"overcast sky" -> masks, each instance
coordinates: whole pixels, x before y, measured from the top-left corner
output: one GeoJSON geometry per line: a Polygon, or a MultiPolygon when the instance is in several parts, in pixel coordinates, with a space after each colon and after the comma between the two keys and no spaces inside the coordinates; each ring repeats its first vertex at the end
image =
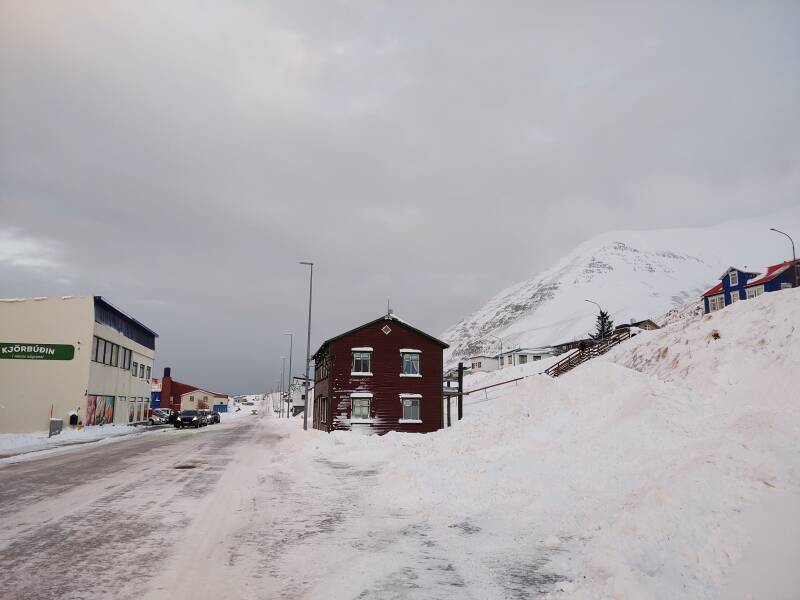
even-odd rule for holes
{"type": "Polygon", "coordinates": [[[277,384],[290,330],[295,332],[295,373],[301,373],[305,342],[308,271],[298,260],[316,261],[312,344],[384,313],[388,297],[398,315],[437,335],[507,285],[532,276],[584,239],[611,229],[703,225],[800,203],[800,2],[379,2],[155,1],[109,2],[3,0],[0,4],[0,297],[100,293],[158,331],[157,370],[171,365],[176,379],[230,393],[264,390],[277,384]]]}

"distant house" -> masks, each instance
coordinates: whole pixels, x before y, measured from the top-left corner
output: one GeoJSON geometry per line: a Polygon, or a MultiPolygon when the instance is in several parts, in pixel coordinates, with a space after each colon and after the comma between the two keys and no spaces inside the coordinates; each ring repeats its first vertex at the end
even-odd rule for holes
{"type": "Polygon", "coordinates": [[[443,351],[449,345],[398,318],[391,313],[325,341],[314,355],[315,367],[313,427],[328,432],[335,430],[355,430],[365,433],[385,433],[389,431],[430,432],[443,428],[443,351]]]}
{"type": "Polygon", "coordinates": [[[652,330],[659,329],[659,326],[655,322],[650,319],[645,319],[640,321],[636,321],[632,318],[630,323],[617,325],[615,328],[616,330],[628,328],[635,328],[647,330],[652,330]]]}
{"type": "Polygon", "coordinates": [[[548,346],[539,348],[517,348],[512,350],[506,351],[499,355],[499,368],[515,366],[525,364],[543,359],[549,357],[554,356],[559,352],[553,347],[548,346]]]}
{"type": "Polygon", "coordinates": [[[465,362],[470,369],[471,372],[489,372],[497,370],[499,365],[499,361],[497,355],[480,354],[469,357],[465,362]]]}
{"type": "Polygon", "coordinates": [[[766,292],[771,292],[793,287],[796,282],[794,269],[795,261],[786,261],[769,267],[766,272],[761,274],[731,267],[720,276],[720,282],[708,290],[703,295],[703,307],[706,314],[719,310],[735,302],[756,297],[766,292]]]}

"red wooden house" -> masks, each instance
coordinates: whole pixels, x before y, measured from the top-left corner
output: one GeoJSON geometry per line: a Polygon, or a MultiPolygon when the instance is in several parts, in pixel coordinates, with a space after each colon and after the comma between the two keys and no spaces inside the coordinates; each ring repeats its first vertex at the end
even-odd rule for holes
{"type": "Polygon", "coordinates": [[[443,385],[443,349],[449,345],[412,326],[390,313],[389,314],[325,341],[314,355],[315,371],[313,427],[324,431],[349,430],[381,434],[390,431],[417,432],[431,432],[443,427],[442,393],[443,385]]]}

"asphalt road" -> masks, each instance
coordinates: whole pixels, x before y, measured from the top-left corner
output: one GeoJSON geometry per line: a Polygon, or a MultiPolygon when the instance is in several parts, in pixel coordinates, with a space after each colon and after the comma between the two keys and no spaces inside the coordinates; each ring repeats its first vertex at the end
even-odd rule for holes
{"type": "Polygon", "coordinates": [[[93,444],[70,449],[61,454],[0,466],[0,598],[42,600],[52,598],[139,597],[170,556],[170,548],[192,520],[204,498],[212,491],[242,442],[252,442],[258,430],[258,444],[270,445],[270,434],[255,426],[256,419],[245,418],[222,425],[215,425],[199,430],[164,430],[135,439],[93,444]]]}

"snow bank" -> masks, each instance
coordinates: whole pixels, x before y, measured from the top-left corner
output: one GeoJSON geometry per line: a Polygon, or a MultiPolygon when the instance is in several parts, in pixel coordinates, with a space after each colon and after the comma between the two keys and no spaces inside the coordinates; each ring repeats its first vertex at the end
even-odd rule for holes
{"type": "Polygon", "coordinates": [[[115,425],[109,424],[84,427],[80,430],[65,427],[60,434],[49,438],[47,431],[39,432],[12,434],[0,434],[0,457],[45,450],[58,447],[98,441],[107,438],[113,438],[144,433],[146,429],[123,425],[115,425]]]}
{"type": "MultiPolygon", "coordinates": [[[[389,511],[414,509],[436,528],[467,521],[484,531],[474,537],[474,553],[500,531],[521,547],[534,547],[559,583],[549,591],[577,598],[700,598],[752,594],[771,598],[798,582],[796,568],[770,572],[771,561],[753,559],[751,547],[771,547],[758,534],[764,529],[781,531],[780,520],[800,521],[800,470],[800,404],[795,370],[800,363],[800,290],[789,290],[742,302],[710,316],[683,320],[661,330],[643,334],[556,380],[541,374],[494,390],[481,401],[469,397],[463,422],[433,435],[389,434],[383,437],[361,437],[342,433],[304,435],[287,425],[289,441],[301,455],[381,466],[372,496],[389,511]],[[738,580],[735,593],[725,586],[734,572],[738,580]],[[784,508],[779,511],[764,510],[777,502],[784,508]]],[[[800,543],[796,538],[780,542],[780,558],[787,564],[800,562],[800,543]]],[[[511,370],[471,376],[468,390],[511,374],[511,370]]]]}

